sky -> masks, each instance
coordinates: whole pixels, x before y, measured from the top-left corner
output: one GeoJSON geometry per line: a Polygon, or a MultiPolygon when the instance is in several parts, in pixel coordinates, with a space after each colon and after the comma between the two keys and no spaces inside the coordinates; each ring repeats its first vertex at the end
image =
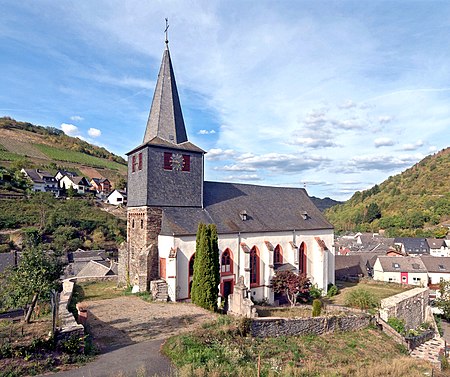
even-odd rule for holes
{"type": "Polygon", "coordinates": [[[89,1],[48,0],[30,1],[0,0],[0,115],[45,126],[59,127],[68,135],[82,138],[123,156],[142,142],[164,47],[165,17],[169,19],[169,46],[189,140],[206,151],[205,180],[296,187],[305,187],[310,195],[346,201],[355,191],[367,189],[408,168],[426,156],[450,146],[450,1],[344,1],[299,0],[295,1],[210,1],[101,0],[89,1]]]}

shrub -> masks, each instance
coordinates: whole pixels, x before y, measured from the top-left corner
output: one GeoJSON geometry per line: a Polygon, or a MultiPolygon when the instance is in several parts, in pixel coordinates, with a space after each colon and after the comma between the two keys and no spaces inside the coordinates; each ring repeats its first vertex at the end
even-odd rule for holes
{"type": "Polygon", "coordinates": [[[401,319],[394,317],[390,317],[387,322],[392,328],[398,332],[398,333],[403,335],[405,332],[405,322],[401,319]]]}
{"type": "Polygon", "coordinates": [[[318,299],[314,299],[312,307],[312,316],[315,317],[320,316],[322,308],[322,302],[318,299]]]}
{"type": "Polygon", "coordinates": [[[354,307],[358,308],[362,310],[365,310],[376,307],[378,303],[376,298],[373,293],[363,288],[356,288],[348,293],[345,297],[345,303],[347,306],[354,307]]]}
{"type": "Polygon", "coordinates": [[[339,292],[339,290],[337,286],[333,284],[330,284],[328,288],[327,295],[329,298],[334,296],[338,294],[339,292]]]}
{"type": "Polygon", "coordinates": [[[317,285],[312,285],[309,292],[311,298],[313,299],[317,299],[323,296],[323,290],[317,287],[317,285]]]}

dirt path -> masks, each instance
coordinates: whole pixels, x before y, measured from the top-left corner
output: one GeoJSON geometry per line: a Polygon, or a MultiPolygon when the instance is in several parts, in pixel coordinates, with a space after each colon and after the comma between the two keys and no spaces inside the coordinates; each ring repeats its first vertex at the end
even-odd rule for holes
{"type": "Polygon", "coordinates": [[[97,301],[87,301],[88,313],[88,328],[101,352],[106,352],[130,344],[151,340],[161,340],[182,332],[187,332],[207,321],[213,320],[215,315],[194,305],[186,303],[162,303],[146,302],[135,296],[124,296],[112,299],[97,301]]]}
{"type": "Polygon", "coordinates": [[[88,327],[101,354],[96,360],[80,368],[52,374],[51,377],[134,377],[138,375],[153,376],[169,376],[171,371],[170,361],[160,353],[160,347],[166,339],[172,335],[191,331],[205,322],[213,320],[217,316],[212,313],[188,303],[162,303],[146,302],[136,296],[125,296],[112,299],[84,302],[88,309],[88,327]]]}

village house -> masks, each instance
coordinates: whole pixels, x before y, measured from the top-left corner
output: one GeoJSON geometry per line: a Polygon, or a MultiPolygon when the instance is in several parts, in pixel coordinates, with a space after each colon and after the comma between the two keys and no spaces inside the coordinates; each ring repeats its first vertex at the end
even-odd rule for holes
{"type": "Polygon", "coordinates": [[[38,169],[24,169],[24,167],[21,171],[27,179],[28,178],[32,183],[32,191],[37,192],[50,192],[56,196],[60,195],[59,194],[59,190],[58,183],[54,176],[49,172],[38,169]]]}
{"type": "Polygon", "coordinates": [[[128,176],[127,247],[119,252],[119,280],[124,283],[128,281],[139,290],[148,290],[151,280],[162,279],[172,301],[189,299],[195,255],[196,234],[199,223],[213,223],[217,225],[220,268],[220,295],[225,298],[233,291],[234,284],[241,278],[249,289],[253,300],[273,303],[277,300],[271,288],[271,279],[279,268],[293,269],[298,273],[309,277],[313,284],[326,291],[329,283],[334,283],[334,272],[333,227],[312,202],[305,189],[204,181],[204,151],[188,140],[169,51],[166,47],[163,57],[144,137],[143,143],[128,153],[128,176]]]}
{"type": "Polygon", "coordinates": [[[426,239],[424,238],[402,237],[396,237],[394,240],[394,244],[400,247],[403,253],[409,255],[414,255],[418,256],[424,254],[430,254],[430,249],[426,239]]]}
{"type": "Polygon", "coordinates": [[[90,182],[92,189],[99,193],[107,194],[111,192],[111,185],[110,181],[106,178],[92,178],[90,182]]]}
{"type": "Polygon", "coordinates": [[[85,177],[66,175],[64,175],[59,181],[59,183],[60,187],[66,190],[67,190],[71,187],[79,194],[84,194],[88,192],[90,187],[90,185],[88,181],[85,177]]]}
{"type": "Polygon", "coordinates": [[[125,191],[122,191],[115,189],[108,195],[106,199],[106,203],[114,205],[125,205],[127,201],[127,195],[125,191]]]}
{"type": "Polygon", "coordinates": [[[375,262],[373,276],[374,280],[422,286],[427,286],[428,282],[428,275],[426,267],[420,258],[413,256],[379,256],[375,262]]]}
{"type": "Polygon", "coordinates": [[[429,247],[430,253],[431,256],[449,257],[450,255],[450,250],[446,243],[444,239],[442,239],[426,238],[429,247]]]}
{"type": "Polygon", "coordinates": [[[62,170],[58,170],[56,174],[55,175],[55,179],[59,182],[64,176],[75,177],[77,176],[77,173],[69,171],[62,170]]]}

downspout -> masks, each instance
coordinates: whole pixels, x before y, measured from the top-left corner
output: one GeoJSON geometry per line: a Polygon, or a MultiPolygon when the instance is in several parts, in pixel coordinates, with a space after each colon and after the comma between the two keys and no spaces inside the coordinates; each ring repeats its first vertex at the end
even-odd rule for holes
{"type": "Polygon", "coordinates": [[[241,236],[239,231],[238,234],[238,239],[237,256],[237,260],[238,272],[237,281],[239,281],[239,277],[241,276],[241,271],[240,258],[240,254],[241,246],[240,248],[241,242],[241,236]]]}

